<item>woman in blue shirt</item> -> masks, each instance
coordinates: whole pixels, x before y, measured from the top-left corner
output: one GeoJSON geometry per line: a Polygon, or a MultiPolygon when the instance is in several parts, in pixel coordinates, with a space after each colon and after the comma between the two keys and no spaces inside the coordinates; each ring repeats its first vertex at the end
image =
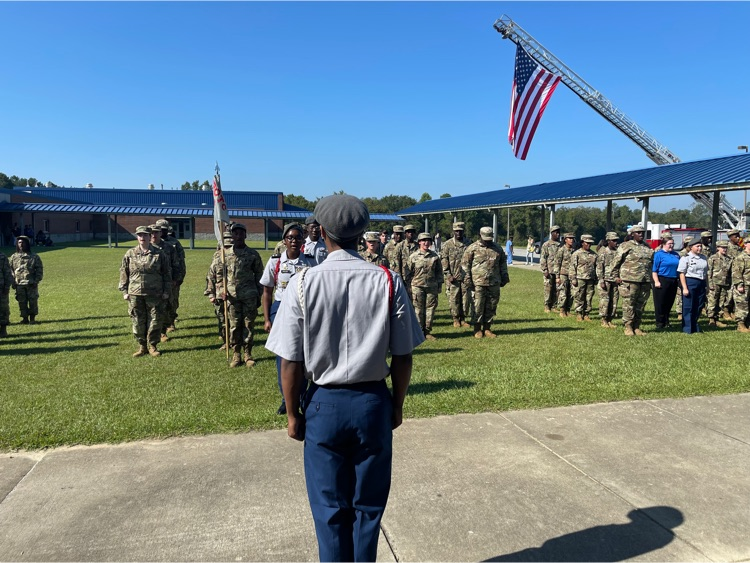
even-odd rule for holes
{"type": "Polygon", "coordinates": [[[673,306],[678,288],[678,274],[677,270],[680,257],[678,253],[674,251],[674,241],[671,235],[663,235],[660,248],[654,255],[652,274],[654,288],[653,292],[656,324],[656,329],[663,329],[669,326],[669,314],[673,306]]]}

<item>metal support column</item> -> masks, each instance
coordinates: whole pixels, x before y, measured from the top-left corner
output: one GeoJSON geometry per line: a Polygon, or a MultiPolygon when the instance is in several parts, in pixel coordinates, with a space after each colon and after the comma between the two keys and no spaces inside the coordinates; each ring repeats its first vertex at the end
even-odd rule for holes
{"type": "Polygon", "coordinates": [[[115,248],[118,248],[119,243],[118,224],[117,220],[117,216],[115,213],[114,217],[115,237],[115,248]]]}
{"type": "Polygon", "coordinates": [[[540,245],[544,242],[545,234],[546,231],[545,226],[545,221],[546,217],[545,212],[545,206],[541,204],[540,209],[540,235],[539,239],[540,245]]]}
{"type": "Polygon", "coordinates": [[[112,219],[111,215],[107,214],[107,224],[108,244],[108,248],[112,248],[112,219]]]}
{"type": "Polygon", "coordinates": [[[263,219],[264,229],[264,250],[268,250],[268,219],[263,219]]]}
{"type": "Polygon", "coordinates": [[[492,210],[493,216],[493,242],[497,243],[497,212],[496,210],[492,210]]]}
{"type": "Polygon", "coordinates": [[[189,246],[191,250],[195,250],[195,217],[191,215],[190,219],[191,233],[190,240],[190,244],[189,246]]]}
{"type": "Polygon", "coordinates": [[[555,204],[552,204],[548,206],[550,210],[549,219],[549,225],[550,229],[555,223],[555,204]]]}
{"type": "Polygon", "coordinates": [[[425,216],[424,223],[424,231],[422,232],[426,232],[429,233],[429,221],[427,216],[425,216]]]}
{"type": "Polygon", "coordinates": [[[642,212],[641,223],[644,229],[647,229],[648,222],[649,216],[649,197],[642,198],[642,212]]]}
{"type": "Polygon", "coordinates": [[[606,231],[609,232],[613,230],[612,224],[613,202],[612,200],[607,200],[606,215],[606,231]]]}
{"type": "MultiPolygon", "coordinates": [[[[721,195],[719,191],[713,191],[712,213],[711,226],[712,239],[712,243],[715,248],[717,240],[717,236],[719,215],[719,207],[720,199],[721,195]]],[[[714,252],[714,248],[706,250],[705,248],[703,253],[707,256],[714,252]]]]}

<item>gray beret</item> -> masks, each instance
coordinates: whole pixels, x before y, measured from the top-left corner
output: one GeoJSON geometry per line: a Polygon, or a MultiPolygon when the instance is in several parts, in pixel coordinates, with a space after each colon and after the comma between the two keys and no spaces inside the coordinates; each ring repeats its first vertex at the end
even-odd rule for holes
{"type": "Polygon", "coordinates": [[[322,199],[317,203],[314,214],[321,227],[335,240],[343,241],[359,237],[365,230],[370,221],[370,216],[366,204],[356,197],[344,194],[336,194],[322,199]]]}

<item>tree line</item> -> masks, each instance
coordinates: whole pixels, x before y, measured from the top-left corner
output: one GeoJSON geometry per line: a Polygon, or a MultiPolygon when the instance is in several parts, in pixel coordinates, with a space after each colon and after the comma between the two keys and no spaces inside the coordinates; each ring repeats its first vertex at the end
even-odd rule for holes
{"type": "MultiPolygon", "coordinates": [[[[34,177],[25,178],[14,175],[9,176],[1,172],[0,173],[0,189],[12,189],[17,186],[26,187],[26,186],[33,187],[41,186],[41,183],[34,177]]],[[[53,183],[48,181],[49,187],[58,187],[53,183]]]]}

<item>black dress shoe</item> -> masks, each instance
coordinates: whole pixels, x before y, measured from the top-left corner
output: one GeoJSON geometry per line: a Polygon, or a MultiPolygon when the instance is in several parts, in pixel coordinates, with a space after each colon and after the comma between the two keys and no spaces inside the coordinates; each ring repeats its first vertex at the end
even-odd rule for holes
{"type": "Polygon", "coordinates": [[[278,415],[283,415],[287,414],[287,411],[285,403],[282,403],[275,413],[278,415]]]}

